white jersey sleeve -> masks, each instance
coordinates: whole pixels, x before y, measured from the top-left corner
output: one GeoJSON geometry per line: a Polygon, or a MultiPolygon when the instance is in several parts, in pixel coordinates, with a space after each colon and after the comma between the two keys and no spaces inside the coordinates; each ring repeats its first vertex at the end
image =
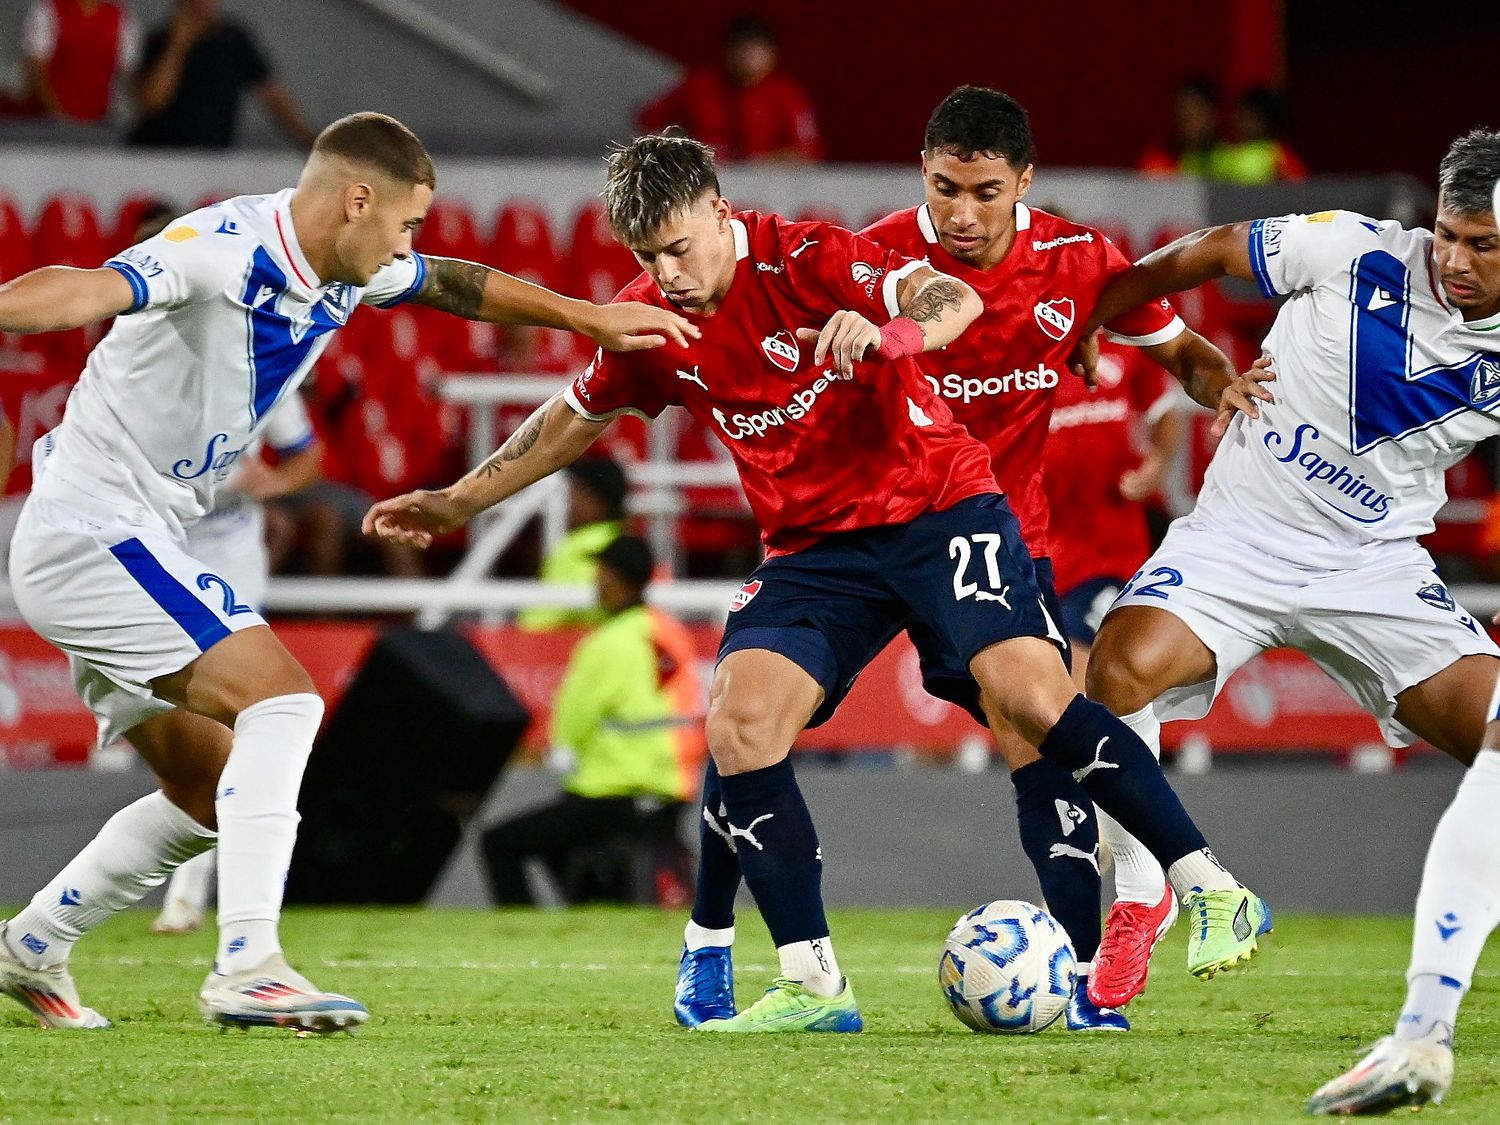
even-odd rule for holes
{"type": "Polygon", "coordinates": [[[1346,271],[1351,261],[1365,251],[1379,247],[1382,228],[1399,224],[1377,222],[1349,211],[1327,211],[1314,214],[1296,214],[1256,220],[1250,227],[1249,244],[1252,267],[1262,295],[1268,298],[1313,288],[1320,283],[1346,271]]]}
{"type": "Polygon", "coordinates": [[[193,221],[202,215],[191,215],[171,225],[161,233],[110,258],[103,265],[122,274],[132,286],[134,301],[127,314],[150,309],[174,309],[208,300],[224,291],[228,284],[242,279],[246,254],[240,239],[232,241],[201,230],[193,221]]]}
{"type": "Polygon", "coordinates": [[[414,252],[404,258],[397,258],[390,264],[381,268],[368,285],[361,292],[360,303],[388,309],[411,299],[421,288],[427,278],[428,270],[426,259],[420,254],[414,252]]]}
{"type": "Polygon", "coordinates": [[[264,440],[267,446],[279,456],[286,457],[301,451],[311,445],[316,437],[313,425],[301,394],[294,392],[283,397],[267,418],[264,440]]]}

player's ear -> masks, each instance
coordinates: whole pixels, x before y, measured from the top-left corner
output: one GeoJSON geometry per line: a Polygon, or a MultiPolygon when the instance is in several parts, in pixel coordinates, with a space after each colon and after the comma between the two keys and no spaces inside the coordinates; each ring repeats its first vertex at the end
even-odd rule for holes
{"type": "Polygon", "coordinates": [[[722,195],[714,200],[713,209],[718,229],[723,230],[732,214],[732,206],[722,195]]]}
{"type": "Polygon", "coordinates": [[[1021,172],[1018,178],[1017,200],[1019,200],[1027,194],[1032,183],[1034,169],[1034,165],[1028,164],[1021,172]]]}
{"type": "Polygon", "coordinates": [[[344,192],[344,204],[346,221],[358,221],[374,208],[374,189],[369,183],[356,182],[348,185],[344,192]]]}

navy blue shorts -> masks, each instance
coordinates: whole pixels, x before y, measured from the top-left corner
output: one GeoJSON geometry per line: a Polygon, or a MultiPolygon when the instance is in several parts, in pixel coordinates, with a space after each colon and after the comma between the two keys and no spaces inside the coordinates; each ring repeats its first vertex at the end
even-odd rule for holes
{"type": "Polygon", "coordinates": [[[1061,599],[1061,617],[1065,633],[1070,640],[1091,645],[1106,613],[1129,580],[1129,576],[1099,576],[1082,581],[1068,591],[1061,599]]]}
{"type": "Polygon", "coordinates": [[[808,725],[816,727],[830,718],[864,667],[903,629],[908,629],[917,648],[929,692],[965,705],[982,722],[977,688],[967,668],[975,655],[995,643],[1029,635],[1064,643],[1053,618],[1044,607],[1033,563],[1006,498],[988,494],[967,499],[945,510],[927,513],[908,523],[833,534],[800,552],[769,559],[754,571],[734,600],[719,650],[719,659],[742,649],[767,649],[791,659],[823,687],[824,698],[808,725]]]}

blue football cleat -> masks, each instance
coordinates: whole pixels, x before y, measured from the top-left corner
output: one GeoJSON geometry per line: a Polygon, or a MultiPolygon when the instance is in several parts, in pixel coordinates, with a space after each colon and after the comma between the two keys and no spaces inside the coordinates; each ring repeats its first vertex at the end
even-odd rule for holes
{"type": "Polygon", "coordinates": [[[1103,1031],[1124,1032],[1130,1030],[1130,1024],[1124,1013],[1115,1009],[1096,1005],[1089,997],[1086,977],[1080,977],[1065,1014],[1066,1029],[1070,1031],[1103,1031]]]}
{"type": "Polygon", "coordinates": [[[694,1028],[707,1021],[717,1019],[728,1020],[736,1015],[733,981],[732,946],[708,946],[694,951],[684,946],[679,966],[674,1003],[674,1015],[683,1027],[694,1028]]]}

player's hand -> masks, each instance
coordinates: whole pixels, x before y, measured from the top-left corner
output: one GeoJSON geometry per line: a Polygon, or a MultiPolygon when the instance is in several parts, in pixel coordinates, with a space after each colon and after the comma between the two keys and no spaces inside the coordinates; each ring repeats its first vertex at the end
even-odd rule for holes
{"type": "Polygon", "coordinates": [[[834,314],[820,332],[809,328],[797,329],[798,339],[803,342],[815,342],[813,363],[819,365],[831,358],[834,374],[841,379],[852,379],[854,363],[863,359],[867,351],[877,351],[881,341],[880,329],[858,313],[851,310],[842,310],[834,314]]]}
{"type": "Polygon", "coordinates": [[[590,307],[577,328],[607,351],[628,352],[657,348],[672,342],[685,348],[690,340],[701,337],[701,331],[684,317],[672,311],[637,302],[624,302],[590,307]]]}
{"type": "Polygon", "coordinates": [[[1081,379],[1090,390],[1097,389],[1097,371],[1099,356],[1099,330],[1085,333],[1066,362],[1073,374],[1081,379]]]}
{"type": "Polygon", "coordinates": [[[1158,454],[1153,452],[1146,455],[1139,466],[1123,473],[1118,482],[1118,490],[1123,498],[1134,503],[1144,502],[1159,492],[1167,473],[1168,462],[1158,454]]]}
{"type": "Polygon", "coordinates": [[[1260,415],[1257,399],[1273,405],[1276,401],[1274,395],[1264,384],[1274,381],[1277,377],[1274,368],[1274,358],[1269,355],[1264,355],[1256,360],[1249,371],[1236,376],[1222,392],[1218,410],[1211,432],[1215,438],[1223,438],[1236,413],[1242,413],[1253,419],[1258,419],[1260,415]]]}
{"type": "Polygon", "coordinates": [[[362,524],[364,534],[397,543],[422,549],[428,548],[435,537],[456,530],[466,524],[473,514],[458,503],[447,491],[417,490],[374,504],[365,515],[362,524]]]}

